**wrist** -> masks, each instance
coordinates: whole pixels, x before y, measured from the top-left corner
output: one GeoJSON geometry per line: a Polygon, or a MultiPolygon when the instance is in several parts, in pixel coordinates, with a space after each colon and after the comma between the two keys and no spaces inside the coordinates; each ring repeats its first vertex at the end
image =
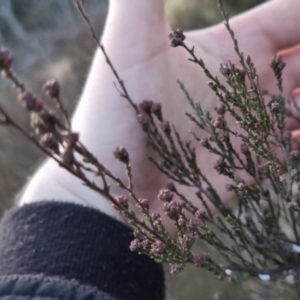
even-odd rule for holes
{"type": "Polygon", "coordinates": [[[32,177],[28,183],[23,189],[20,194],[18,205],[21,206],[25,204],[42,201],[56,201],[73,203],[93,208],[125,224],[125,221],[121,215],[112,207],[110,202],[104,197],[83,184],[80,179],[77,178],[64,169],[58,166],[55,161],[48,159],[37,171],[32,177]]]}

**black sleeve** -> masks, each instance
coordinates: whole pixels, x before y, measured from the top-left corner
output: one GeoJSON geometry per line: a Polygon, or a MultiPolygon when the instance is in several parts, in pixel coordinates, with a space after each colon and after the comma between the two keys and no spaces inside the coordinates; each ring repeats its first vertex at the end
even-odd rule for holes
{"type": "Polygon", "coordinates": [[[31,203],[20,208],[14,208],[6,212],[0,223],[0,298],[4,291],[1,287],[10,280],[33,278],[38,282],[43,281],[76,283],[80,286],[86,286],[97,290],[116,299],[129,300],[164,300],[164,276],[162,266],[146,256],[129,251],[129,245],[133,237],[131,229],[99,211],[79,205],[55,201],[31,203]]]}

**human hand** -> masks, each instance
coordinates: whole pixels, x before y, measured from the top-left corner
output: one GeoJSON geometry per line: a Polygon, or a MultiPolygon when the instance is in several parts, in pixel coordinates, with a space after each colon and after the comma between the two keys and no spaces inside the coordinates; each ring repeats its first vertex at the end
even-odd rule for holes
{"type": "MultiPolygon", "coordinates": [[[[205,110],[212,111],[217,104],[216,98],[207,85],[207,79],[200,68],[188,61],[189,54],[183,49],[174,49],[169,47],[168,35],[171,30],[165,16],[162,0],[143,1],[139,0],[111,0],[109,13],[102,41],[115,67],[124,81],[131,97],[137,103],[148,98],[162,104],[164,118],[176,126],[183,139],[190,139],[190,132],[194,127],[183,114],[190,107],[176,83],[178,79],[184,82],[191,96],[200,103],[205,110]]],[[[74,130],[79,132],[82,141],[112,173],[126,181],[123,165],[116,161],[112,154],[116,146],[124,146],[130,154],[135,191],[139,197],[145,197],[151,199],[151,210],[161,211],[161,203],[156,199],[159,189],[163,188],[168,180],[147,159],[147,154],[152,151],[147,145],[146,137],[139,125],[132,107],[119,96],[113,84],[114,78],[100,51],[96,55],[81,99],[72,121],[74,130]]],[[[276,91],[275,81],[268,63],[273,55],[280,52],[287,64],[284,74],[284,90],[286,95],[290,95],[299,85],[300,77],[300,69],[296,66],[300,59],[300,47],[294,47],[300,43],[299,29],[300,25],[298,14],[300,4],[299,0],[273,0],[253,10],[232,19],[231,24],[242,50],[251,56],[257,68],[262,87],[270,91],[276,91]]],[[[53,198],[66,198],[66,191],[73,197],[118,218],[106,201],[80,184],[78,180],[57,167],[55,163],[48,161],[31,182],[22,199],[23,203],[51,194],[53,198]],[[41,190],[41,182],[48,181],[48,189],[41,190]]],[[[202,30],[186,33],[188,46],[195,45],[196,56],[202,58],[208,68],[213,74],[217,74],[220,64],[231,60],[234,64],[238,61],[229,35],[223,24],[202,30]]],[[[196,145],[198,154],[198,164],[220,194],[224,202],[230,201],[231,195],[225,189],[226,178],[218,175],[212,167],[216,157],[196,145]]],[[[183,191],[189,199],[193,199],[195,191],[184,188],[183,191]]],[[[289,130],[296,129],[296,124],[289,120],[286,125],[289,130]]],[[[112,190],[116,195],[123,192],[113,185],[112,190]]],[[[233,129],[238,125],[233,123],[228,125],[233,129]]]]}

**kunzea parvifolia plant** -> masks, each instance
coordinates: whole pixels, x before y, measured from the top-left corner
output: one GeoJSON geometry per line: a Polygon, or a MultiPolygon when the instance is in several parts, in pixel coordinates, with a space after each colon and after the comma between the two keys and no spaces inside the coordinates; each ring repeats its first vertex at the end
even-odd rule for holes
{"type": "Polygon", "coordinates": [[[198,57],[194,48],[187,45],[183,31],[178,29],[169,34],[170,47],[181,48],[189,54],[190,63],[202,69],[208,79],[208,85],[220,103],[213,112],[203,110],[200,103],[194,101],[182,82],[177,82],[191,108],[186,114],[186,122],[191,122],[206,135],[200,137],[196,131],[191,132],[191,140],[187,141],[182,138],[177,129],[164,118],[160,103],[148,99],[137,105],[131,98],[124,82],[120,77],[103,46],[98,40],[82,1],[76,0],[75,3],[87,24],[94,40],[102,51],[116,79],[116,87],[124,101],[128,101],[135,113],[136,117],[156,155],[148,158],[169,179],[169,183],[158,194],[164,213],[173,223],[176,228],[176,235],[170,234],[165,226],[160,213],[150,211],[148,202],[152,199],[141,198],[135,193],[134,180],[130,162],[130,154],[121,144],[112,153],[124,166],[128,181],[124,182],[110,171],[80,140],[80,133],[73,132],[69,117],[61,99],[60,84],[55,80],[48,80],[43,87],[46,95],[55,105],[55,109],[48,108],[43,100],[23,84],[13,69],[12,53],[1,45],[0,52],[0,66],[2,75],[13,84],[19,101],[29,113],[31,130],[27,131],[0,105],[0,125],[14,128],[24,135],[38,148],[62,167],[78,178],[89,188],[105,197],[134,229],[135,238],[130,245],[131,250],[148,255],[157,261],[170,264],[172,273],[176,274],[183,270],[186,264],[192,264],[214,273],[220,279],[245,274],[259,278],[265,281],[282,279],[291,274],[298,282],[300,267],[299,257],[300,249],[300,176],[299,172],[300,152],[292,147],[291,133],[284,130],[286,117],[291,117],[298,121],[300,115],[295,115],[287,108],[288,104],[299,109],[294,101],[283,97],[282,74],[285,65],[280,56],[272,57],[270,65],[279,91],[275,94],[261,88],[258,74],[251,58],[241,51],[220,0],[220,10],[224,18],[224,23],[232,39],[233,47],[239,61],[238,65],[229,62],[220,65],[220,73],[216,76],[207,69],[204,61],[198,57]],[[236,205],[232,207],[222,201],[222,197],[197,163],[198,154],[193,147],[196,142],[215,155],[216,159],[212,167],[219,174],[228,178],[226,189],[235,195],[236,205]],[[219,253],[218,259],[208,253],[198,253],[193,249],[196,240],[201,240],[219,253]],[[179,186],[195,189],[195,196],[205,209],[200,210],[185,194],[180,192],[179,186]],[[123,189],[123,194],[118,196],[112,195],[109,182],[113,182],[123,189]],[[227,120],[234,119],[239,130],[232,129],[227,120]],[[101,178],[101,185],[92,180],[93,176],[101,178]]]}

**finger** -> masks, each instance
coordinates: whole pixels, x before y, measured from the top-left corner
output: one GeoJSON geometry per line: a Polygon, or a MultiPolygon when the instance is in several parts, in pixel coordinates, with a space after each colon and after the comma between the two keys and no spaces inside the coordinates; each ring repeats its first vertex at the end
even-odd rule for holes
{"type": "MultiPolygon", "coordinates": [[[[300,37],[299,33],[300,29],[300,17],[299,19],[300,4],[300,0],[273,0],[259,6],[235,17],[230,19],[230,25],[234,32],[239,43],[240,49],[249,53],[255,53],[258,51],[263,54],[272,55],[280,50],[292,47],[300,43],[300,37]]],[[[210,29],[210,32],[218,43],[225,43],[224,46],[228,46],[227,42],[228,40],[223,37],[228,37],[228,33],[223,23],[222,23],[210,29]]],[[[201,30],[192,33],[200,40],[205,32],[201,30]]],[[[265,56],[261,59],[265,60],[265,56]]]]}
{"type": "MultiPolygon", "coordinates": [[[[278,56],[279,54],[286,65],[286,66],[283,70],[282,77],[283,95],[288,99],[293,93],[293,97],[295,97],[294,93],[296,88],[300,87],[300,45],[295,47],[284,51],[278,52],[278,56]]],[[[273,94],[278,94],[278,83],[276,79],[273,71],[272,71],[267,62],[262,62],[260,65],[256,62],[257,69],[259,72],[261,86],[269,92],[273,94]],[[265,68],[262,67],[265,66],[265,68]]]]}
{"type": "Polygon", "coordinates": [[[300,129],[300,89],[296,89],[292,94],[291,99],[287,98],[286,103],[286,114],[287,114],[285,130],[291,131],[298,130],[300,129]]]}
{"type": "Polygon", "coordinates": [[[250,11],[232,19],[231,23],[233,29],[237,31],[237,38],[251,39],[251,43],[253,46],[262,48],[267,47],[270,51],[274,53],[281,49],[288,48],[300,43],[300,37],[299,33],[300,29],[300,17],[299,19],[300,4],[300,0],[272,0],[250,11]]]}
{"type": "Polygon", "coordinates": [[[292,131],[292,149],[299,150],[300,148],[300,129],[299,129],[292,131]]]}
{"type": "Polygon", "coordinates": [[[283,73],[283,85],[284,89],[287,93],[291,94],[292,91],[294,91],[294,97],[296,96],[294,90],[300,86],[300,45],[297,45],[297,46],[284,51],[282,51],[278,53],[286,64],[285,70],[284,68],[283,73]]]}

